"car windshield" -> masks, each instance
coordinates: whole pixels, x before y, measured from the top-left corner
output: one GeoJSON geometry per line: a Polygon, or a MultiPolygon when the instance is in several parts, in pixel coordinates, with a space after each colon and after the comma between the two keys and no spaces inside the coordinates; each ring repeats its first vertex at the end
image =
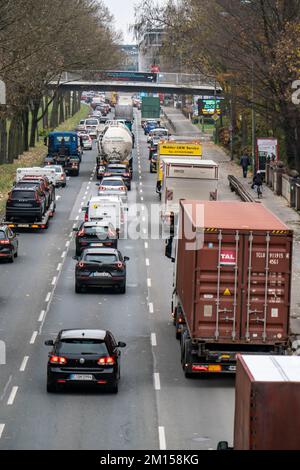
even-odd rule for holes
{"type": "Polygon", "coordinates": [[[104,180],[106,181],[102,181],[101,185],[106,186],[112,186],[116,187],[123,186],[123,182],[118,180],[104,180]]]}
{"type": "Polygon", "coordinates": [[[12,194],[12,198],[13,200],[26,199],[34,199],[34,192],[32,191],[24,191],[20,190],[22,191],[13,191],[12,194]]]}
{"type": "Polygon", "coordinates": [[[115,254],[103,253],[87,253],[84,258],[84,260],[90,262],[94,262],[106,264],[112,264],[118,262],[117,257],[115,254]]]}
{"type": "Polygon", "coordinates": [[[83,355],[85,354],[89,355],[96,354],[100,356],[107,355],[108,353],[107,348],[105,342],[100,340],[94,339],[69,338],[67,339],[61,339],[58,345],[57,351],[60,355],[69,354],[79,354],[83,355]]]}

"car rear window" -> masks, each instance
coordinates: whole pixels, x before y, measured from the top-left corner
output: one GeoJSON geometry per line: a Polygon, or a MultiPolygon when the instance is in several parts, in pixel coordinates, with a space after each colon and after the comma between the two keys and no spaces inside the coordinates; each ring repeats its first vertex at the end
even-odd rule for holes
{"type": "Polygon", "coordinates": [[[83,141],[89,141],[90,139],[91,138],[87,135],[83,135],[82,138],[83,141]]]}
{"type": "Polygon", "coordinates": [[[25,191],[21,190],[19,191],[13,191],[12,194],[12,198],[13,200],[26,199],[34,199],[34,191],[25,191]]]}
{"type": "Polygon", "coordinates": [[[108,354],[107,347],[104,341],[93,339],[69,338],[67,339],[61,339],[57,349],[58,349],[60,355],[67,354],[79,354],[83,355],[87,354],[99,354],[100,356],[108,354]]]}
{"type": "Polygon", "coordinates": [[[122,181],[114,180],[105,180],[104,182],[103,180],[101,184],[105,186],[114,186],[118,187],[123,185],[123,182],[122,181]]]}
{"type": "Polygon", "coordinates": [[[103,254],[97,254],[89,253],[85,255],[84,260],[90,262],[96,262],[106,264],[110,264],[115,263],[119,260],[117,260],[117,256],[113,254],[107,254],[109,253],[103,254]]]}
{"type": "Polygon", "coordinates": [[[121,174],[125,172],[127,170],[123,168],[108,168],[108,170],[107,168],[108,172],[119,173],[121,174]]]}
{"type": "Polygon", "coordinates": [[[90,119],[88,120],[86,120],[86,125],[98,125],[98,120],[90,119]]]}
{"type": "Polygon", "coordinates": [[[98,234],[106,234],[108,230],[108,227],[102,226],[98,226],[96,227],[85,227],[84,230],[87,235],[98,234]]]}

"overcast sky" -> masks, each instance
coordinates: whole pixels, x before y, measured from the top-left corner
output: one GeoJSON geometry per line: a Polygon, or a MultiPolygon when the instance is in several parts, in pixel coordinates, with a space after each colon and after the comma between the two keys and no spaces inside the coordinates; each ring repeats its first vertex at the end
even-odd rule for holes
{"type": "Polygon", "coordinates": [[[115,25],[117,30],[122,30],[124,39],[124,44],[131,44],[135,42],[132,34],[128,30],[129,25],[134,22],[134,6],[139,0],[102,0],[106,5],[115,18],[115,25]]]}
{"type": "MultiPolygon", "coordinates": [[[[110,12],[114,15],[115,19],[115,25],[117,30],[122,30],[124,39],[124,44],[131,44],[135,43],[132,33],[128,32],[128,26],[134,22],[134,5],[140,3],[140,0],[103,0],[104,4],[109,8],[110,12]]],[[[155,0],[155,4],[158,1],[158,3],[165,4],[166,0],[155,0]]]]}

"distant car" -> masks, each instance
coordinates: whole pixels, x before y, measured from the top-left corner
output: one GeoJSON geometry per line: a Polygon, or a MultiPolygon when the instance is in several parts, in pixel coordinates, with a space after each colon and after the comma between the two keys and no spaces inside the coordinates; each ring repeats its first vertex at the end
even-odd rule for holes
{"type": "Polygon", "coordinates": [[[105,170],[104,177],[117,176],[121,176],[126,186],[129,191],[131,190],[131,183],[132,175],[129,168],[126,164],[122,164],[112,163],[107,165],[105,170]]]}
{"type": "Polygon", "coordinates": [[[96,174],[96,178],[99,180],[103,180],[102,179],[104,175],[106,170],[106,166],[105,165],[97,164],[96,174]]]}
{"type": "Polygon", "coordinates": [[[154,129],[159,127],[159,125],[158,121],[147,120],[144,126],[144,131],[145,135],[149,134],[150,131],[154,129]]]}
{"type": "Polygon", "coordinates": [[[122,177],[115,176],[113,177],[103,177],[101,183],[97,183],[99,184],[98,195],[116,195],[122,198],[122,199],[126,199],[127,197],[127,189],[124,181],[122,177]]]}
{"type": "Polygon", "coordinates": [[[75,270],[75,292],[78,293],[82,292],[82,287],[118,287],[121,294],[125,294],[126,290],[126,262],[130,258],[124,257],[117,249],[109,248],[89,248],[84,250],[78,260],[75,270]]]}
{"type": "Polygon", "coordinates": [[[93,142],[91,136],[87,134],[81,136],[83,148],[85,150],[92,150],[93,146],[93,142]]]}
{"type": "Polygon", "coordinates": [[[85,119],[82,120],[81,119],[78,125],[77,124],[76,130],[77,132],[81,131],[85,131],[85,119]]]}
{"type": "Polygon", "coordinates": [[[54,168],[55,170],[56,177],[55,178],[55,186],[58,187],[66,187],[66,180],[67,182],[66,174],[62,166],[60,165],[48,165],[44,168],[54,168]]]}
{"type": "Polygon", "coordinates": [[[13,263],[15,258],[18,256],[18,240],[16,234],[6,225],[0,225],[0,259],[4,258],[9,259],[10,262],[13,263]]]}
{"type": "Polygon", "coordinates": [[[47,375],[47,393],[57,392],[62,387],[67,385],[78,386],[90,386],[102,388],[113,393],[118,393],[118,384],[120,377],[120,353],[119,348],[125,348],[127,343],[119,342],[117,343],[111,332],[106,330],[90,329],[70,329],[60,331],[55,341],[51,340],[44,341],[46,346],[53,346],[48,356],[47,375]]]}
{"type": "Polygon", "coordinates": [[[86,222],[81,223],[80,227],[73,230],[76,232],[75,242],[76,246],[76,255],[79,256],[83,250],[88,248],[103,247],[110,247],[117,248],[118,240],[117,232],[114,226],[109,222],[105,220],[100,221],[86,222]]]}

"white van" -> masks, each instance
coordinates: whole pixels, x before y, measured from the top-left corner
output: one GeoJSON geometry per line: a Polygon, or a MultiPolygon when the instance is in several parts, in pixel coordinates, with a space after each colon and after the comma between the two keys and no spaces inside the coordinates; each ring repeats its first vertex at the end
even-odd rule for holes
{"type": "Polygon", "coordinates": [[[124,205],[121,199],[117,196],[112,196],[108,197],[102,196],[97,196],[91,198],[88,204],[85,220],[90,221],[104,220],[110,222],[116,229],[119,234],[124,224],[125,210],[124,205]]]}
{"type": "Polygon", "coordinates": [[[55,168],[51,168],[45,167],[44,168],[38,167],[27,167],[23,168],[18,168],[16,172],[16,181],[17,183],[21,180],[26,176],[34,177],[42,177],[44,176],[48,178],[49,182],[51,182],[54,186],[56,183],[56,177],[57,179],[55,168]]]}

